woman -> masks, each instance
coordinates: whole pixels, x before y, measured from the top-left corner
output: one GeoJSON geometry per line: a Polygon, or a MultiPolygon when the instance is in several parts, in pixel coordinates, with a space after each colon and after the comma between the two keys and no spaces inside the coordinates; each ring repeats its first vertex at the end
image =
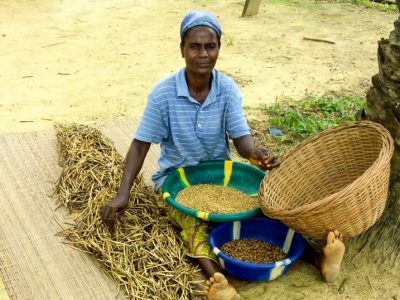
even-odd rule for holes
{"type": "MultiPolygon", "coordinates": [[[[279,166],[273,154],[267,149],[256,147],[242,110],[242,99],[236,85],[232,79],[214,69],[218,57],[221,44],[221,31],[219,23],[212,14],[202,11],[192,11],[183,18],[180,30],[181,42],[180,47],[186,66],[178,72],[160,81],[149,94],[145,111],[126,158],[123,176],[117,196],[102,210],[102,219],[111,226],[128,205],[129,193],[134,180],[140,171],[151,144],[160,144],[161,152],[158,163],[160,168],[152,177],[155,184],[155,190],[159,191],[167,175],[174,169],[197,164],[202,161],[232,159],[227,138],[232,139],[238,154],[249,160],[263,170],[269,170],[279,166]]],[[[209,299],[218,300],[233,299],[237,297],[236,291],[226,280],[217,261],[208,244],[209,224],[194,217],[183,214],[167,206],[169,219],[181,228],[181,236],[188,248],[188,255],[196,259],[204,272],[210,279],[207,283],[206,291],[209,299]]]]}

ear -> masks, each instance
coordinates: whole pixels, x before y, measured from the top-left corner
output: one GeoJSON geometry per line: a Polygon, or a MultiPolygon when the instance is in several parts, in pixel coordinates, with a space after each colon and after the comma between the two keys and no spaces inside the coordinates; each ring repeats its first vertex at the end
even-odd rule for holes
{"type": "Polygon", "coordinates": [[[180,44],[180,47],[182,58],[184,58],[184,44],[182,41],[180,44]]]}

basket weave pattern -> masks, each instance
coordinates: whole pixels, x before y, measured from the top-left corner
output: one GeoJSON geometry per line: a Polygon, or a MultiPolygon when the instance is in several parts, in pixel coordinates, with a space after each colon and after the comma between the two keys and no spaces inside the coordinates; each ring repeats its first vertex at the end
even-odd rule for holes
{"type": "Polygon", "coordinates": [[[281,221],[304,236],[315,241],[322,241],[329,230],[338,230],[342,233],[344,238],[354,237],[365,231],[374,224],[383,212],[387,198],[390,172],[390,160],[394,150],[393,141],[389,132],[382,126],[376,123],[368,121],[361,121],[328,129],[304,141],[287,153],[282,160],[280,167],[270,172],[261,183],[259,193],[260,206],[265,215],[281,221]]]}

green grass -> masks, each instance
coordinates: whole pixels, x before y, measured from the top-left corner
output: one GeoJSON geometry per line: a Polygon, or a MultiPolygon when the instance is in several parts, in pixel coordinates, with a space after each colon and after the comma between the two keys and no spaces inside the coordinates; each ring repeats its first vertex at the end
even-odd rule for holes
{"type": "Polygon", "coordinates": [[[362,108],[366,109],[366,102],[362,97],[351,95],[337,95],[329,94],[321,97],[308,96],[298,101],[289,98],[283,99],[272,105],[266,105],[262,106],[257,109],[245,107],[246,114],[254,116],[248,122],[257,147],[268,147],[278,156],[282,155],[295,145],[312,135],[331,127],[355,120],[356,112],[362,108]],[[278,127],[282,132],[282,136],[277,137],[273,137],[268,134],[268,127],[278,127]]]}
{"type": "Polygon", "coordinates": [[[343,96],[330,95],[323,97],[314,97],[310,96],[298,102],[294,102],[289,99],[277,103],[268,107],[263,107],[263,110],[271,117],[270,122],[272,125],[278,127],[285,132],[293,137],[306,138],[328,128],[350,121],[354,121],[356,111],[357,111],[365,106],[365,100],[354,96],[343,96]]]}
{"type": "Polygon", "coordinates": [[[268,4],[278,4],[295,7],[311,7],[315,4],[315,0],[263,0],[263,2],[261,3],[268,4]]]}
{"type": "Polygon", "coordinates": [[[387,4],[383,3],[373,2],[369,0],[330,0],[332,1],[342,3],[348,3],[356,5],[358,5],[369,8],[374,8],[379,10],[388,11],[397,11],[397,6],[392,4],[387,4]]]}
{"type": "Polygon", "coordinates": [[[363,7],[372,8],[385,11],[396,11],[398,6],[391,4],[387,4],[383,3],[373,2],[369,0],[263,0],[264,3],[271,4],[280,4],[289,6],[306,7],[306,6],[310,7],[314,4],[320,2],[329,2],[346,3],[363,6],[363,7]]]}

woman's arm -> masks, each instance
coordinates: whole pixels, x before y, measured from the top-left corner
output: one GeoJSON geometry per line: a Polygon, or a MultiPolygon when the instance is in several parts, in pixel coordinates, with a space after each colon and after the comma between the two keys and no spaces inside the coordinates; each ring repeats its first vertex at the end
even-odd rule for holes
{"type": "Polygon", "coordinates": [[[232,140],[236,149],[240,156],[247,159],[254,165],[258,167],[263,170],[270,170],[279,166],[280,162],[277,162],[276,158],[273,154],[269,149],[255,147],[254,140],[251,135],[246,135],[239,137],[232,140]]]}
{"type": "Polygon", "coordinates": [[[132,142],[129,150],[126,157],[123,174],[120,186],[116,197],[105,206],[102,211],[101,216],[104,222],[110,226],[114,225],[118,215],[120,215],[125,210],[129,203],[130,191],[134,181],[139,173],[143,165],[146,156],[150,147],[150,143],[141,141],[134,139],[132,142]]]}

